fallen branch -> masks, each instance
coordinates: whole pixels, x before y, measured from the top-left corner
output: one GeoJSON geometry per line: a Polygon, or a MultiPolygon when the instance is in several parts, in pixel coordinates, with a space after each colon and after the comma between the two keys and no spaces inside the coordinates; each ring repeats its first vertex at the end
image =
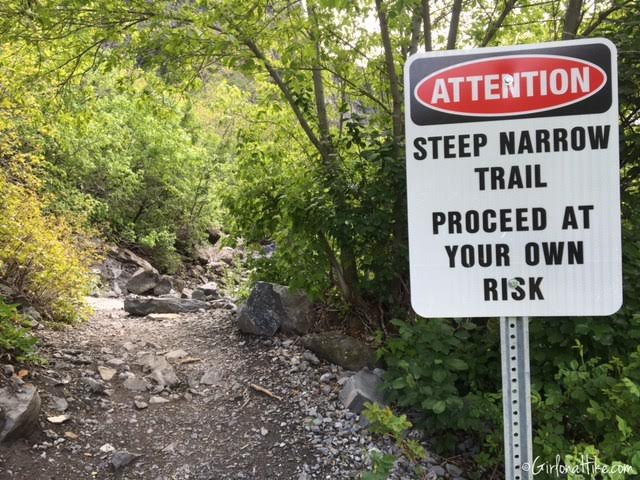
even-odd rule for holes
{"type": "Polygon", "coordinates": [[[277,396],[267,389],[258,385],[254,384],[250,384],[250,387],[256,391],[264,394],[268,396],[277,400],[282,401],[282,397],[277,396]]]}
{"type": "Polygon", "coordinates": [[[177,362],[180,365],[189,364],[199,362],[203,359],[200,358],[189,357],[182,359],[177,362]]]}

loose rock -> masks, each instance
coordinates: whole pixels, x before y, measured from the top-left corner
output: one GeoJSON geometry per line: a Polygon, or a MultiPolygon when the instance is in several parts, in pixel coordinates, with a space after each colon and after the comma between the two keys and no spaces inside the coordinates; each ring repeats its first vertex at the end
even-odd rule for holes
{"type": "MultiPolygon", "coordinates": [[[[153,289],[154,296],[159,296],[163,295],[168,294],[172,291],[173,287],[173,280],[170,276],[163,275],[159,278],[158,282],[153,289]]],[[[131,293],[136,293],[135,291],[131,293]]]]}
{"type": "Polygon", "coordinates": [[[274,335],[281,326],[286,314],[280,298],[274,291],[273,285],[265,282],[257,282],[246,303],[241,306],[238,312],[237,324],[241,331],[252,334],[270,337],[274,335]]]}
{"type": "Polygon", "coordinates": [[[118,472],[128,465],[132,463],[142,456],[141,454],[135,454],[125,451],[119,451],[114,453],[111,459],[111,465],[114,471],[114,472],[118,472]]]}
{"type": "Polygon", "coordinates": [[[185,351],[181,349],[177,349],[179,350],[173,350],[165,354],[165,358],[170,361],[184,358],[188,356],[188,352],[185,351]]]}
{"type": "Polygon", "coordinates": [[[158,404],[169,403],[169,400],[163,397],[159,396],[152,396],[149,400],[149,404],[154,405],[154,404],[158,404]]]}
{"type": "Polygon", "coordinates": [[[370,371],[363,369],[355,375],[350,378],[345,384],[340,394],[340,399],[345,407],[354,412],[359,413],[363,410],[365,402],[384,404],[384,398],[380,391],[381,381],[379,377],[370,371]]]}
{"type": "Polygon", "coordinates": [[[140,269],[128,280],[126,288],[128,292],[135,294],[142,295],[153,290],[160,283],[160,275],[156,272],[148,270],[140,269]]]}
{"type": "Polygon", "coordinates": [[[349,370],[359,370],[367,366],[372,366],[375,362],[375,355],[372,349],[362,342],[355,338],[343,334],[339,332],[323,332],[325,333],[311,334],[303,337],[303,343],[305,347],[314,352],[321,358],[341,366],[349,370]]]}
{"type": "Polygon", "coordinates": [[[170,387],[179,384],[180,382],[173,368],[169,363],[166,358],[154,355],[155,354],[144,354],[138,362],[143,367],[143,371],[150,372],[150,377],[159,385],[163,387],[168,386],[170,387]]]}
{"type": "Polygon", "coordinates": [[[127,389],[131,391],[138,392],[145,392],[150,387],[149,383],[145,380],[132,375],[124,381],[123,386],[127,389]]]}
{"type": "Polygon", "coordinates": [[[101,378],[105,381],[109,381],[114,377],[117,372],[118,371],[112,368],[102,366],[98,366],[98,371],[101,378]]]}
{"type": "Polygon", "coordinates": [[[32,432],[36,425],[41,406],[41,401],[37,390],[33,385],[26,384],[17,391],[13,391],[8,387],[0,389],[0,443],[7,441],[11,441],[25,436],[32,432]]]}
{"type": "Polygon", "coordinates": [[[218,369],[211,369],[204,373],[201,378],[200,383],[206,385],[216,385],[220,383],[223,377],[223,372],[218,369]]]}
{"type": "Polygon", "coordinates": [[[49,408],[59,411],[63,412],[67,410],[69,406],[68,402],[67,401],[64,397],[50,396],[49,399],[49,408]]]}

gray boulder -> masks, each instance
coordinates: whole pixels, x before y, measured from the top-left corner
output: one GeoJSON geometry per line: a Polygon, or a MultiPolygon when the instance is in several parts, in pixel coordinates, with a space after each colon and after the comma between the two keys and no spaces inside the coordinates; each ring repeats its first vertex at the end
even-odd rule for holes
{"type": "Polygon", "coordinates": [[[158,273],[156,269],[147,261],[134,253],[128,249],[115,247],[109,247],[109,256],[116,259],[122,263],[130,265],[134,265],[138,268],[145,270],[152,271],[158,273]]]}
{"type": "Polygon", "coordinates": [[[172,284],[174,283],[172,278],[166,275],[162,275],[153,290],[154,296],[159,296],[169,294],[172,290],[174,285],[172,284]]]}
{"type": "Polygon", "coordinates": [[[341,366],[346,369],[356,371],[368,366],[374,366],[375,362],[375,355],[373,350],[364,343],[357,339],[343,334],[340,332],[325,332],[321,333],[306,335],[303,339],[303,346],[317,354],[320,358],[341,366]]]}
{"type": "Polygon", "coordinates": [[[209,308],[209,306],[206,302],[198,300],[172,297],[141,297],[130,295],[124,299],[124,310],[132,315],[141,316],[145,316],[152,313],[187,313],[209,308]]]}
{"type": "Polygon", "coordinates": [[[273,336],[279,328],[288,333],[304,334],[308,332],[312,323],[312,305],[308,297],[303,293],[292,293],[288,287],[264,282],[257,282],[247,302],[241,306],[238,312],[238,325],[241,330],[247,333],[268,336],[273,336]]]}
{"type": "Polygon", "coordinates": [[[41,406],[41,402],[40,397],[36,388],[29,384],[21,386],[19,390],[14,391],[8,387],[0,389],[0,443],[10,441],[28,435],[33,430],[36,425],[41,406]]]}
{"type": "Polygon", "coordinates": [[[199,286],[195,289],[203,292],[205,296],[218,298],[219,297],[217,284],[214,282],[209,282],[207,283],[199,286]]]}
{"type": "Polygon", "coordinates": [[[153,271],[140,269],[128,280],[126,287],[128,292],[140,295],[153,291],[155,287],[159,284],[161,278],[158,273],[153,271]]]}
{"type": "Polygon", "coordinates": [[[313,316],[312,304],[308,296],[302,292],[292,292],[287,286],[273,285],[274,292],[278,295],[286,313],[281,325],[282,332],[304,335],[309,332],[312,326],[313,316]]]}
{"type": "Polygon", "coordinates": [[[217,249],[210,245],[200,244],[202,245],[196,245],[193,250],[193,258],[201,265],[205,266],[212,262],[215,257],[217,249]]]}
{"type": "Polygon", "coordinates": [[[238,326],[242,332],[258,335],[267,336],[273,336],[278,330],[282,324],[286,316],[286,312],[279,297],[274,290],[273,285],[265,282],[257,282],[252,291],[246,303],[239,308],[237,318],[238,326]]]}
{"type": "Polygon", "coordinates": [[[217,243],[220,239],[222,235],[221,231],[218,229],[214,227],[210,227],[207,231],[208,237],[208,241],[213,245],[217,244],[217,243]]]}
{"type": "Polygon", "coordinates": [[[384,399],[380,389],[382,382],[380,377],[367,369],[363,369],[356,374],[350,377],[345,383],[340,393],[340,399],[345,407],[356,413],[361,413],[366,402],[384,404],[384,399]]]}
{"type": "Polygon", "coordinates": [[[233,265],[234,261],[234,257],[237,255],[237,251],[230,247],[223,247],[217,254],[215,259],[228,265],[233,265]]]}

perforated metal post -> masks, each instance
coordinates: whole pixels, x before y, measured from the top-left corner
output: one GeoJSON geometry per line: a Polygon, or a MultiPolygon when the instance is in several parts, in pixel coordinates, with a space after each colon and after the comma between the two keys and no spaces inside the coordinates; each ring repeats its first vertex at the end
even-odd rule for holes
{"type": "Polygon", "coordinates": [[[533,460],[531,419],[530,384],[530,373],[528,317],[501,317],[501,334],[503,401],[504,429],[505,463],[505,480],[532,480],[533,476],[530,468],[523,472],[522,465],[526,463],[531,464],[533,460]]]}

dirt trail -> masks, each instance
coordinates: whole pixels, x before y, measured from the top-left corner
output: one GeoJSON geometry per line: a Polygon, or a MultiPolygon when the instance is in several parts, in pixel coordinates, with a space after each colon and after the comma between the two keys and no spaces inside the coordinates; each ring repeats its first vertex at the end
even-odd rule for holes
{"type": "MultiPolygon", "coordinates": [[[[265,479],[352,478],[361,459],[356,456],[337,466],[336,459],[340,457],[340,442],[329,441],[326,450],[309,427],[311,421],[350,417],[349,412],[339,411],[337,400],[338,383],[324,385],[317,379],[325,372],[338,372],[337,367],[326,364],[299,369],[302,350],[293,340],[244,337],[233,327],[231,313],[223,309],[159,319],[129,317],[122,309],[120,301],[102,299],[94,302],[97,309],[92,319],[81,327],[59,331],[47,331],[42,336],[42,353],[50,362],[44,367],[35,369],[29,379],[40,388],[43,406],[40,422],[45,430],[11,446],[0,448],[0,478],[29,480],[124,479],[265,479]],[[124,380],[131,372],[141,379],[144,375],[137,362],[145,352],[161,355],[178,349],[185,350],[187,357],[171,361],[181,384],[161,392],[134,392],[125,387],[124,380]],[[112,465],[113,449],[143,455],[115,472],[112,465]],[[46,417],[62,414],[54,406],[66,398],[70,420],[62,424],[51,424],[46,417]],[[116,369],[118,373],[109,381],[102,380],[97,372],[98,365],[116,369]],[[206,371],[219,384],[205,385],[199,382],[206,371]],[[282,399],[273,398],[252,388],[251,383],[263,387],[282,399]],[[154,404],[154,395],[167,402],[154,404]],[[323,461],[319,456],[319,450],[328,454],[323,461]],[[335,413],[317,412],[326,408],[335,413]]],[[[361,448],[357,427],[337,436],[361,448]]]]}

